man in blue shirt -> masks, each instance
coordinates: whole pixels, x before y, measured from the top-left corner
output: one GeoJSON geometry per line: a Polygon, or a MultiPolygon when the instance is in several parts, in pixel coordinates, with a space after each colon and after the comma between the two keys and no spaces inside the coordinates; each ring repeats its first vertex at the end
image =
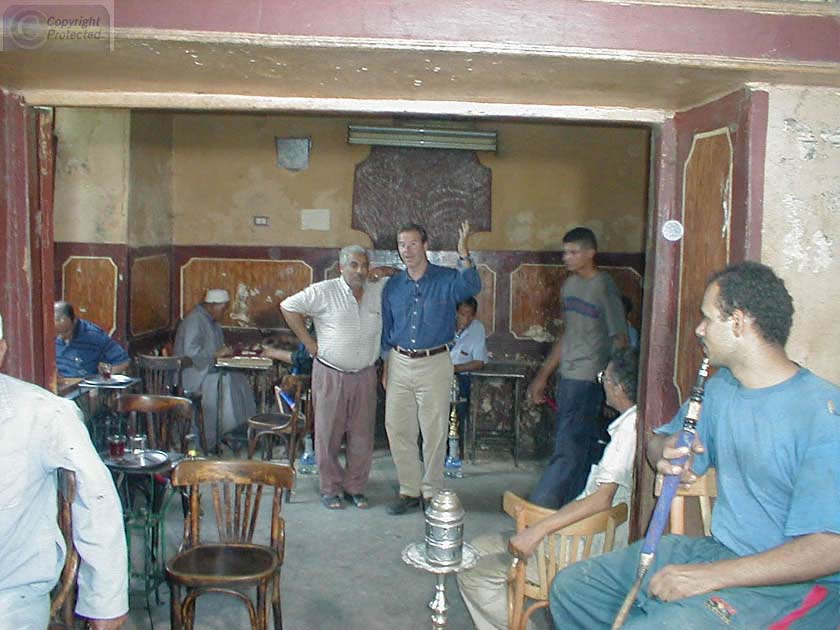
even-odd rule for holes
{"type": "Polygon", "coordinates": [[[458,246],[459,262],[457,270],[432,264],[427,259],[429,244],[425,228],[415,224],[406,225],[397,232],[398,250],[406,269],[393,276],[384,289],[382,297],[382,348],[384,361],[383,384],[386,388],[386,429],[400,485],[398,500],[388,508],[389,514],[402,514],[421,505],[421,498],[431,499],[442,486],[451,382],[453,378],[453,365],[448,351],[455,335],[456,304],[480,292],[480,278],[468,250],[469,225],[465,221],[460,228],[458,246]],[[418,434],[423,436],[423,462],[420,461],[417,444],[418,434]]]}
{"type": "MultiPolygon", "coordinates": [[[[655,558],[624,626],[624,630],[680,628],[685,629],[744,628],[835,630],[840,619],[840,509],[836,503],[840,485],[840,389],[789,360],[784,349],[792,321],[794,304],[782,281],[768,266],[746,261],[716,274],[706,289],[696,333],[712,366],[720,368],[708,383],[693,448],[674,448],[686,409],[685,405],[668,425],[660,428],[647,446],[648,458],[661,474],[681,474],[683,482],[690,482],[713,465],[717,471],[718,495],[713,514],[711,537],[664,536],[659,542],[655,558]],[[675,466],[670,460],[690,454],[687,466],[675,466]]],[[[640,552],[639,542],[628,549],[574,565],[556,575],[549,598],[554,622],[557,628],[608,628],[635,578],[640,552]]]]}
{"type": "Polygon", "coordinates": [[[130,359],[126,350],[110,337],[103,329],[89,321],[76,317],[73,306],[69,302],[59,301],[54,304],[54,312],[56,335],[56,364],[58,373],[64,377],[85,377],[97,374],[99,364],[103,363],[111,365],[110,372],[114,374],[122,373],[129,367],[130,359]]]}

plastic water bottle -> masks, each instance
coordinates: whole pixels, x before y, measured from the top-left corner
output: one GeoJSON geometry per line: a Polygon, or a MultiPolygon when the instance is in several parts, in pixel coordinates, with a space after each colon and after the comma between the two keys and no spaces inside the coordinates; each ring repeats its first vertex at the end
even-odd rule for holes
{"type": "Polygon", "coordinates": [[[311,434],[308,434],[305,439],[305,450],[299,460],[299,464],[297,468],[297,473],[305,475],[317,474],[319,472],[315,455],[313,442],[311,434]]]}

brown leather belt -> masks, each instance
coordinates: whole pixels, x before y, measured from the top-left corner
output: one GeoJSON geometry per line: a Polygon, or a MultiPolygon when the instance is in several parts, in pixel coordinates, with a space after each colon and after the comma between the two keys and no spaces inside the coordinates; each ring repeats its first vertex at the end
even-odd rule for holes
{"type": "Polygon", "coordinates": [[[393,348],[399,353],[410,358],[420,358],[433,356],[445,352],[449,350],[449,344],[445,344],[441,346],[429,349],[411,350],[396,346],[393,348]]]}

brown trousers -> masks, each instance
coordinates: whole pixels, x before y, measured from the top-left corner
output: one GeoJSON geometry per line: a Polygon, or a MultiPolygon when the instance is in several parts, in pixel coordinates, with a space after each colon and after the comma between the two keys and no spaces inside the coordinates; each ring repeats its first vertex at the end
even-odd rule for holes
{"type": "Polygon", "coordinates": [[[351,494],[360,494],[365,492],[372,462],[376,405],[377,372],[375,365],[355,373],[344,373],[327,366],[316,359],[313,363],[312,388],[315,418],[315,451],[320,474],[320,491],[322,495],[340,495],[343,490],[351,494]],[[346,434],[346,468],[342,467],[338,455],[346,434]]]}

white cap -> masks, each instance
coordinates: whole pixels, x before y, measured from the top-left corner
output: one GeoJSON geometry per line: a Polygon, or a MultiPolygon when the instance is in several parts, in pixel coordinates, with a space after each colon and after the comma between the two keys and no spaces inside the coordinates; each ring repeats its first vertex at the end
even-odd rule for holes
{"type": "Polygon", "coordinates": [[[226,303],[230,301],[229,295],[227,291],[223,289],[208,289],[205,295],[203,302],[206,303],[226,303]]]}

